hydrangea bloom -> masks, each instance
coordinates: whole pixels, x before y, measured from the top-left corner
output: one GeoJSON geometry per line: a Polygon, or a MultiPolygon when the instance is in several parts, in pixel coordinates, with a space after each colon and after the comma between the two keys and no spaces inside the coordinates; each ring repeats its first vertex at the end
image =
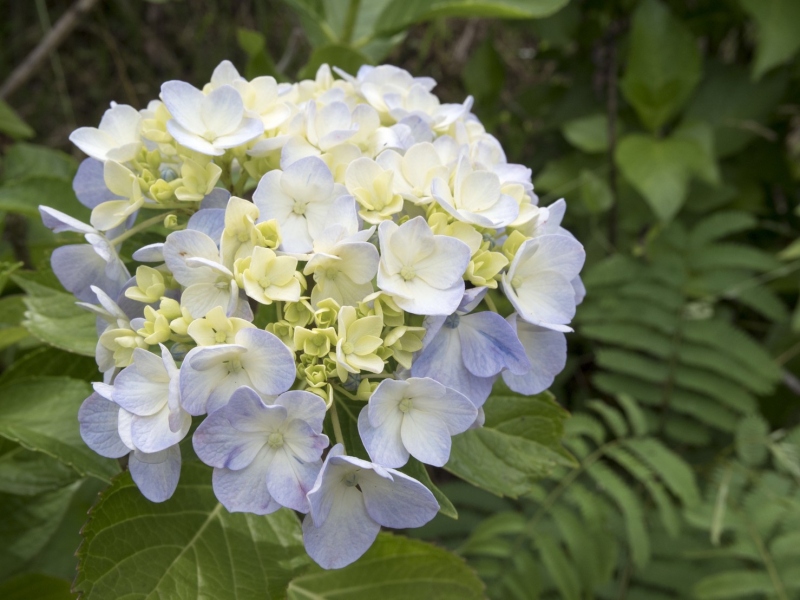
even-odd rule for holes
{"type": "Polygon", "coordinates": [[[391,66],[364,67],[354,76],[322,65],[313,80],[280,85],[272,77],[245,78],[225,60],[204,86],[170,80],[145,110],[113,104],[97,128],[79,128],[70,139],[89,156],[80,166],[73,185],[79,201],[93,211],[88,225],[52,208],[39,207],[46,226],[73,239],[52,253],[53,272],[84,308],[98,315],[96,358],[104,379],[79,410],[80,429],[87,444],[105,457],[129,457],[128,468],[145,497],[166,501],[177,487],[181,465],[180,441],[196,426],[191,442],[199,458],[210,466],[214,492],[228,510],[267,514],[283,507],[304,513],[304,540],[310,556],[326,569],[347,565],[367,551],[381,527],[418,527],[434,517],[439,505],[425,485],[396,470],[412,459],[439,468],[450,460],[452,437],[483,424],[483,406],[498,378],[521,395],[543,392],[564,367],[568,326],[585,292],[579,274],[585,256],[581,244],[561,226],[565,202],[539,207],[528,168],[508,162],[502,147],[471,112],[472,100],[443,105],[434,93],[435,81],[391,66]],[[365,448],[342,446],[357,429],[365,448]]]}

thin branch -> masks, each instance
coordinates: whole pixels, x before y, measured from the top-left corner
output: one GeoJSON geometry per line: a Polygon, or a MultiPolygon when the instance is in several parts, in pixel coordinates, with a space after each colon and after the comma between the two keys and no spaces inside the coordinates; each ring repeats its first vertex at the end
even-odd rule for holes
{"type": "Polygon", "coordinates": [[[47,32],[37,46],[11,74],[0,88],[0,98],[6,98],[17,90],[36,72],[43,62],[67,37],[85,14],[89,12],[100,0],[77,0],[73,6],[64,13],[52,29],[47,32]]]}

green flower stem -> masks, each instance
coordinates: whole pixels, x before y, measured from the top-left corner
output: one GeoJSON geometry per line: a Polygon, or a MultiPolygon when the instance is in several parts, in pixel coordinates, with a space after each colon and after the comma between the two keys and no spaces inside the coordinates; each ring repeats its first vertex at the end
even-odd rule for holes
{"type": "MultiPolygon", "coordinates": [[[[335,399],[331,406],[331,415],[335,438],[338,444],[339,442],[344,448],[345,446],[341,426],[336,406],[335,399]]],[[[346,447],[345,450],[346,453],[346,447]]]]}
{"type": "Polygon", "coordinates": [[[342,36],[342,40],[346,45],[351,43],[360,6],[360,0],[350,0],[347,13],[342,36]]]}
{"type": "Polygon", "coordinates": [[[167,213],[163,213],[150,218],[140,223],[129,230],[121,234],[115,238],[109,241],[112,245],[117,246],[126,240],[139,232],[163,221],[168,216],[176,212],[169,212],[167,213]]]}

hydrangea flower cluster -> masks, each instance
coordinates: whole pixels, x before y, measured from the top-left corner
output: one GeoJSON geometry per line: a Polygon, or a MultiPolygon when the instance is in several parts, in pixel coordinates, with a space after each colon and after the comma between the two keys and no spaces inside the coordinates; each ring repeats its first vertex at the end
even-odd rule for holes
{"type": "Polygon", "coordinates": [[[130,473],[146,498],[159,503],[172,496],[181,474],[181,442],[199,417],[191,442],[198,457],[213,468],[213,490],[226,509],[264,515],[285,507],[304,514],[303,531],[308,554],[326,569],[347,565],[367,551],[381,527],[421,527],[439,511],[428,487],[399,471],[411,458],[438,467],[448,462],[452,436],[483,424],[483,405],[499,376],[513,391],[532,395],[546,389],[566,363],[565,333],[584,292],[578,275],[585,259],[582,245],[560,226],[566,205],[538,206],[529,168],[507,162],[502,147],[471,112],[472,98],[461,104],[444,104],[431,92],[436,83],[391,66],[364,67],[354,76],[322,66],[314,79],[284,85],[269,76],[247,81],[226,60],[201,90],[181,81],[168,81],[144,111],[113,103],[96,128],[79,128],[70,138],[87,156],[73,181],[78,200],[92,210],[89,225],[42,205],[43,222],[56,232],[75,232],[88,242],[58,247],[51,264],[60,281],[98,321],[97,363],[104,376],[79,412],[81,432],[87,444],[104,457],[127,457],[130,473]],[[363,403],[356,425],[370,461],[347,454],[336,407],[345,398],[363,403]]]}

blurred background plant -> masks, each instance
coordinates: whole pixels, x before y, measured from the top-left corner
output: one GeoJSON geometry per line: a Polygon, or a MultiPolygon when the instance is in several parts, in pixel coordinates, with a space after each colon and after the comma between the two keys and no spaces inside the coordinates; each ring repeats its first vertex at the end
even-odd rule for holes
{"type": "MultiPolygon", "coordinates": [[[[229,57],[248,77],[267,74],[284,81],[310,75],[325,61],[354,73],[361,64],[390,63],[436,79],[442,101],[459,102],[472,93],[478,115],[505,146],[509,161],[531,166],[541,205],[567,198],[567,225],[587,247],[587,300],[579,309],[567,366],[551,391],[572,416],[565,421],[542,396],[528,415],[504,418],[502,394],[486,407],[493,434],[522,436],[533,450],[562,440],[578,466],[550,458],[546,469],[513,464],[519,479],[481,479],[463,462],[429,474],[454,505],[415,535],[453,549],[477,570],[491,599],[583,598],[800,598],[800,304],[797,299],[800,264],[800,2],[793,0],[172,0],[30,1],[2,0],[0,28],[0,144],[2,148],[0,310],[0,598],[68,598],[85,513],[110,474],[71,457],[55,440],[70,438],[77,404],[58,401],[72,388],[79,403],[95,375],[92,340],[77,335],[94,321],[70,304],[49,271],[48,255],[62,241],[40,224],[36,207],[42,202],[86,220],[70,186],[80,156],[66,138],[75,127],[96,124],[112,99],[142,108],[168,78],[204,82],[217,62],[229,57]],[[37,397],[65,421],[44,427],[29,408],[37,397]],[[50,31],[51,44],[36,63],[25,58],[50,31]]],[[[289,587],[289,597],[310,598],[302,587],[289,587]]]]}

